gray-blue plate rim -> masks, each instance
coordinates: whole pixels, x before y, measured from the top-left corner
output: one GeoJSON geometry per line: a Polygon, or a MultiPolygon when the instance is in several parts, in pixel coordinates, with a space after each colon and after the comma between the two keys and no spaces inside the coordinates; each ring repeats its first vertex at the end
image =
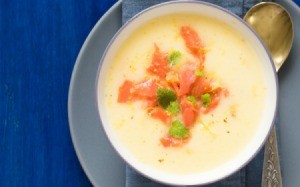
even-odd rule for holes
{"type": "MultiPolygon", "coordinates": [[[[112,148],[108,142],[100,126],[100,119],[98,118],[96,104],[94,94],[97,71],[101,56],[108,42],[121,26],[121,1],[118,1],[104,14],[91,31],[84,43],[78,55],[73,71],[69,88],[68,105],[68,115],[70,131],[73,144],[80,163],[93,186],[107,186],[114,187],[125,186],[125,165],[112,148]]],[[[300,131],[300,124],[297,129],[296,117],[300,112],[300,100],[295,100],[300,94],[300,76],[296,71],[300,72],[300,62],[296,63],[297,59],[300,61],[300,54],[296,51],[300,51],[300,8],[290,0],[278,0],[277,2],[281,4],[290,11],[294,21],[295,27],[295,40],[292,51],[287,60],[290,65],[285,65],[279,73],[279,86],[280,84],[279,96],[284,95],[288,95],[288,97],[281,97],[279,101],[279,124],[285,124],[280,126],[281,154],[282,161],[283,181],[284,186],[297,186],[300,182],[298,175],[300,151],[296,142],[300,142],[300,137],[296,136],[300,131]]]]}

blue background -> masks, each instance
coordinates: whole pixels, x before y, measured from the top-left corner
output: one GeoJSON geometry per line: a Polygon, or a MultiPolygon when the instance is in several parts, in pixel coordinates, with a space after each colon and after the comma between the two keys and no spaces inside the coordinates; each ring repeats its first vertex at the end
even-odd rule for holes
{"type": "Polygon", "coordinates": [[[0,186],[91,186],[79,163],[73,147],[68,126],[67,109],[68,92],[71,75],[76,58],[85,39],[94,25],[105,12],[117,1],[115,0],[0,0],[0,186]]]}
{"type": "MultiPolygon", "coordinates": [[[[78,161],[72,143],[69,130],[67,115],[67,104],[69,83],[73,67],[78,53],[85,39],[92,28],[99,19],[117,0],[29,0],[25,1],[15,0],[0,0],[0,186],[91,186],[78,161]]],[[[295,0],[299,4],[300,0],[295,0]]]]}

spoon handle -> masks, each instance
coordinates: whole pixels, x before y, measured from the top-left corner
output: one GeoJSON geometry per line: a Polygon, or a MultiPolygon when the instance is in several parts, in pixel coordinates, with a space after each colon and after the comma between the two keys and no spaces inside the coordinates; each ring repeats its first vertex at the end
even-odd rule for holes
{"type": "Polygon", "coordinates": [[[282,187],[282,182],[279,157],[276,133],[276,129],[275,124],[265,144],[264,159],[263,164],[262,183],[262,187],[282,187]]]}

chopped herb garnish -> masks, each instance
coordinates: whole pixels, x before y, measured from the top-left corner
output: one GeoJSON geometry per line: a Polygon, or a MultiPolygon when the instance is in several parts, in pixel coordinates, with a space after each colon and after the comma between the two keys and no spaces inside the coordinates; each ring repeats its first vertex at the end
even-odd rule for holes
{"type": "Polygon", "coordinates": [[[208,93],[201,95],[201,99],[204,107],[208,107],[211,102],[211,95],[208,93]]]}
{"type": "Polygon", "coordinates": [[[205,77],[205,75],[204,71],[202,71],[198,69],[197,69],[194,71],[195,75],[203,77],[204,75],[205,77]]]}
{"type": "Polygon", "coordinates": [[[178,102],[177,101],[174,101],[170,102],[171,103],[167,106],[166,110],[172,114],[173,115],[174,115],[178,114],[180,110],[180,106],[178,102]]]}
{"type": "Polygon", "coordinates": [[[187,138],[189,136],[189,132],[188,130],[180,121],[176,120],[172,123],[172,125],[169,130],[169,134],[173,136],[175,138],[187,138]]]}
{"type": "Polygon", "coordinates": [[[198,105],[197,99],[193,96],[187,96],[187,100],[191,102],[195,105],[198,105]]]}
{"type": "Polygon", "coordinates": [[[161,163],[165,160],[163,159],[162,159],[157,160],[161,163]]]}
{"type": "Polygon", "coordinates": [[[168,60],[169,64],[173,66],[174,65],[176,65],[182,56],[182,53],[179,51],[174,51],[169,55],[168,60]]]}
{"type": "Polygon", "coordinates": [[[176,101],[177,99],[176,93],[173,91],[167,88],[159,88],[157,91],[157,99],[159,103],[162,107],[166,109],[170,104],[172,101],[176,101]]]}

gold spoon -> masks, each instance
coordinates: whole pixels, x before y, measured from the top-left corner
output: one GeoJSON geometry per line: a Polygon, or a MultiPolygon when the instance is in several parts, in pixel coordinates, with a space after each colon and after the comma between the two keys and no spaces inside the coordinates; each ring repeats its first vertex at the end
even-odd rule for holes
{"type": "MultiPolygon", "coordinates": [[[[278,4],[270,2],[262,2],[254,6],[248,11],[244,17],[244,19],[258,34],[264,42],[268,49],[271,55],[275,66],[277,72],[285,61],[291,49],[294,37],[294,32],[293,23],[289,14],[287,10],[278,4]]],[[[262,180],[262,186],[282,186],[282,180],[281,176],[280,165],[277,143],[275,126],[274,126],[266,142],[265,147],[262,180]]]]}

